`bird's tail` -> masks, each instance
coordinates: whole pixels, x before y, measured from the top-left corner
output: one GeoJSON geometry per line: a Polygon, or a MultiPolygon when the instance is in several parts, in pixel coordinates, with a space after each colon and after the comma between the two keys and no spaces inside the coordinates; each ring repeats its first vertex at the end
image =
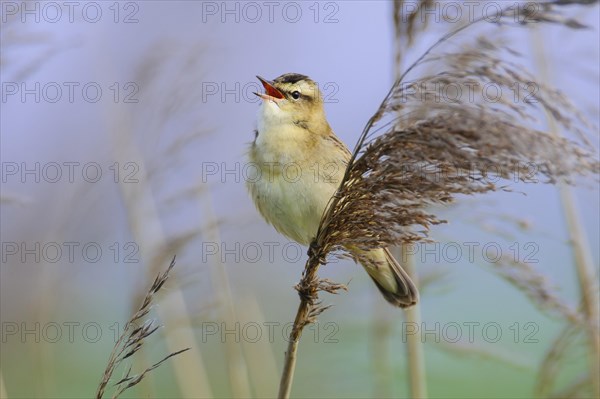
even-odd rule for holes
{"type": "Polygon", "coordinates": [[[387,248],[365,252],[360,250],[358,255],[355,251],[358,259],[373,280],[375,284],[388,302],[395,306],[403,308],[409,307],[417,303],[419,296],[417,288],[409,276],[403,269],[401,265],[396,261],[387,248]]]}

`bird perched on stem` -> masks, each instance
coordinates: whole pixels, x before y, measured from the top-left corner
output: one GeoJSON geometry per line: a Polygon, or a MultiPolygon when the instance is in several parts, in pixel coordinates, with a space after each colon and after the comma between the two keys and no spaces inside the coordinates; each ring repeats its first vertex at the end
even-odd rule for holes
{"type": "MultiPolygon", "coordinates": [[[[335,135],[326,118],[322,96],[316,83],[306,76],[290,72],[270,81],[258,77],[267,93],[254,93],[263,100],[258,113],[256,135],[249,152],[249,158],[258,173],[247,181],[249,192],[259,212],[267,222],[274,226],[277,231],[300,244],[309,246],[316,235],[320,221],[330,199],[336,191],[344,175],[351,154],[342,141],[335,135]]],[[[346,248],[365,269],[388,302],[399,307],[408,307],[418,302],[418,290],[407,274],[386,248],[367,251],[356,248],[346,248]]]]}

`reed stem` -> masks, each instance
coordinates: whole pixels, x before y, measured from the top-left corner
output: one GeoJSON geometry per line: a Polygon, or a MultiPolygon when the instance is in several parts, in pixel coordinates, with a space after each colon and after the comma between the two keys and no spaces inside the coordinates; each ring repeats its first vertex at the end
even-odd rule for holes
{"type": "Polygon", "coordinates": [[[287,351],[285,353],[284,366],[280,382],[278,397],[280,399],[285,399],[289,398],[293,381],[297,357],[298,346],[302,331],[305,326],[311,322],[311,311],[315,310],[315,304],[319,287],[319,280],[317,277],[317,272],[320,264],[317,256],[310,256],[306,264],[305,271],[302,278],[296,288],[298,290],[301,301],[298,308],[291,333],[289,338],[287,351]]]}
{"type": "MultiPolygon", "coordinates": [[[[426,379],[426,369],[422,342],[419,334],[409,334],[406,338],[410,397],[414,399],[424,399],[428,397],[426,379]]],[[[414,283],[419,287],[418,276],[415,269],[415,263],[413,255],[407,249],[405,244],[401,249],[403,255],[401,259],[403,260],[402,264],[405,270],[410,276],[414,283]]],[[[421,321],[420,302],[406,309],[405,310],[405,318],[406,322],[419,328],[421,327],[421,321]]]]}
{"type": "MultiPolygon", "coordinates": [[[[598,277],[595,270],[586,235],[577,211],[572,191],[565,183],[559,181],[557,185],[572,248],[576,273],[581,297],[581,307],[585,318],[588,322],[586,330],[590,348],[588,355],[590,371],[589,375],[592,387],[593,397],[600,398],[600,350],[600,325],[599,316],[600,310],[597,281],[598,277]]],[[[548,69],[549,64],[545,58],[544,47],[544,42],[538,29],[533,29],[532,34],[532,45],[536,64],[540,72],[541,81],[549,83],[550,73],[548,69]]],[[[550,133],[555,137],[560,137],[556,122],[552,116],[546,110],[546,117],[550,133]]]]}

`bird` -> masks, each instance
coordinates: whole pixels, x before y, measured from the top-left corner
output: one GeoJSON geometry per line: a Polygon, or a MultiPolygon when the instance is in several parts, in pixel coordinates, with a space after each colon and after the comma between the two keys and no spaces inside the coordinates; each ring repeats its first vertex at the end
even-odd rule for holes
{"type": "MultiPolygon", "coordinates": [[[[326,117],[323,98],[317,83],[305,75],[297,73],[286,73],[271,81],[257,76],[266,93],[253,93],[262,99],[258,110],[254,138],[249,148],[248,159],[256,171],[254,177],[246,179],[247,189],[260,215],[282,235],[304,246],[309,246],[316,236],[320,222],[328,203],[340,184],[351,156],[347,147],[335,134],[326,117]]],[[[364,268],[386,300],[396,307],[405,308],[417,304],[419,295],[417,288],[407,273],[391,254],[388,248],[373,249],[368,251],[355,248],[345,248],[364,268]]]]}

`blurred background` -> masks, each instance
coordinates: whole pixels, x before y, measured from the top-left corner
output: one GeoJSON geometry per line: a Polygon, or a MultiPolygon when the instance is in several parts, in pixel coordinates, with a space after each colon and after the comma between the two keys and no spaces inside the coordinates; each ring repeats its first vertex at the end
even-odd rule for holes
{"type": "MultiPolygon", "coordinates": [[[[177,255],[177,263],[151,314],[163,326],[131,362],[134,370],[142,370],[176,349],[193,348],[155,370],[123,397],[274,397],[277,388],[288,333],[299,301],[294,287],[306,261],[306,248],[286,240],[260,218],[245,190],[249,171],[245,154],[253,138],[260,86],[255,75],[271,79],[288,72],[305,73],[320,84],[330,125],[350,148],[394,81],[394,73],[405,68],[444,33],[473,17],[493,12],[502,2],[432,3],[426,28],[424,13],[416,21],[424,27],[410,48],[399,51],[394,15],[404,3],[385,1],[297,2],[125,1],[121,2],[1,2],[1,75],[2,86],[1,137],[2,185],[0,206],[2,255],[0,272],[1,312],[0,396],[4,398],[93,397],[118,333],[138,306],[155,276],[177,255]]],[[[421,323],[408,322],[401,311],[386,304],[361,268],[347,260],[334,261],[321,269],[320,275],[349,285],[349,291],[335,296],[322,294],[323,303],[334,305],[303,333],[292,397],[410,397],[406,343],[411,335],[423,344],[426,383],[429,397],[531,397],[550,374],[553,392],[581,384],[590,366],[585,334],[571,332],[559,359],[551,351],[570,324],[556,308],[577,309],[581,301],[575,246],[583,249],[596,280],[599,258],[599,196],[597,180],[583,180],[574,188],[506,182],[515,192],[465,198],[438,213],[451,222],[434,228],[430,235],[438,242],[411,248],[421,283],[421,323]],[[497,275],[499,255],[530,266],[544,276],[559,305],[543,310],[520,289],[497,275]],[[569,211],[579,220],[577,236],[573,234],[569,211]]],[[[522,54],[521,61],[541,80],[564,91],[587,118],[597,123],[599,106],[598,7],[568,8],[569,15],[590,26],[588,30],[572,30],[559,26],[539,26],[532,30],[517,28],[492,40],[504,40],[522,54]]],[[[597,131],[591,131],[591,142],[598,149],[597,131]]],[[[584,387],[576,397],[592,397],[584,387]]]]}

